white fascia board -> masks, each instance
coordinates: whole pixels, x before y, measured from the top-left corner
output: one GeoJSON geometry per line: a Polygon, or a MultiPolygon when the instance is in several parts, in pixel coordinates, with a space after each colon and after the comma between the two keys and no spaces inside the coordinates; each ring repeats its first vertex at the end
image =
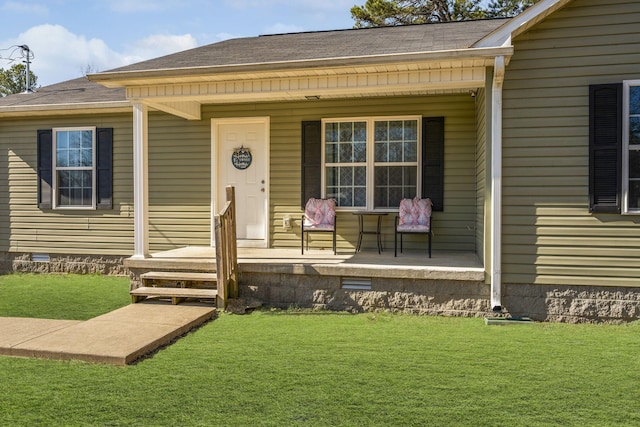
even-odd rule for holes
{"type": "Polygon", "coordinates": [[[132,107],[130,101],[116,101],[114,102],[97,102],[57,104],[30,105],[8,106],[0,107],[0,118],[5,117],[29,116],[82,114],[98,112],[122,112],[131,111],[132,107]]]}

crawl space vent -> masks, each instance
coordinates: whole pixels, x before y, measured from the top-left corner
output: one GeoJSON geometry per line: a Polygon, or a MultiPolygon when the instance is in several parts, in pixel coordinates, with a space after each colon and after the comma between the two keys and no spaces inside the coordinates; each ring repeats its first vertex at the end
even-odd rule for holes
{"type": "Polygon", "coordinates": [[[342,289],[357,290],[371,290],[371,278],[342,278],[341,285],[342,289]]]}

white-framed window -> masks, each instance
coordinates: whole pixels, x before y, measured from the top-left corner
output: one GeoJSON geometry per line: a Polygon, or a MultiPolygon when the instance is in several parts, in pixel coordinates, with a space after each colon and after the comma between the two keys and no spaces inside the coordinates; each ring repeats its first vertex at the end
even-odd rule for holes
{"type": "Polygon", "coordinates": [[[326,119],[322,120],[323,170],[322,182],[323,197],[336,199],[338,206],[345,209],[392,210],[397,209],[402,198],[412,198],[420,194],[421,116],[401,116],[399,117],[377,117],[326,119]]]}
{"type": "Polygon", "coordinates": [[[95,209],[96,205],[96,127],[80,127],[76,128],[53,128],[53,204],[53,208],[95,209]]]}
{"type": "Polygon", "coordinates": [[[623,213],[640,213],[640,80],[623,81],[623,115],[622,170],[623,213]]]}

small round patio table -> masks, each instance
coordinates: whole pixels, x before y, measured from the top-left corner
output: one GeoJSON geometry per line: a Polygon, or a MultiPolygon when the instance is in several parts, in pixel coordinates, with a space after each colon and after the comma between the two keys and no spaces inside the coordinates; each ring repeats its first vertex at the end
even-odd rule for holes
{"type": "Polygon", "coordinates": [[[369,234],[376,235],[377,240],[378,252],[379,254],[383,251],[382,246],[381,235],[381,231],[382,217],[388,215],[388,212],[374,211],[356,211],[352,213],[358,217],[359,233],[356,248],[356,252],[360,251],[362,242],[362,238],[364,234],[369,234]],[[375,230],[364,230],[364,217],[377,217],[377,226],[375,230]]]}

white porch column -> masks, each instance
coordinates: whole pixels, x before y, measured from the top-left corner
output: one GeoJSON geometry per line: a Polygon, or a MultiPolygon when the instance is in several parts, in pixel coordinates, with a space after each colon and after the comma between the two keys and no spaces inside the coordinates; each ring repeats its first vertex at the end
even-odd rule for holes
{"type": "Polygon", "coordinates": [[[495,62],[492,89],[492,118],[491,124],[492,128],[491,145],[491,240],[491,305],[494,310],[500,310],[502,305],[501,276],[501,264],[502,200],[502,98],[505,69],[505,56],[497,56],[495,62]]]}
{"type": "Polygon", "coordinates": [[[149,257],[149,243],[148,194],[148,107],[140,103],[133,103],[133,167],[134,189],[134,254],[131,258],[142,259],[149,257]]]}

